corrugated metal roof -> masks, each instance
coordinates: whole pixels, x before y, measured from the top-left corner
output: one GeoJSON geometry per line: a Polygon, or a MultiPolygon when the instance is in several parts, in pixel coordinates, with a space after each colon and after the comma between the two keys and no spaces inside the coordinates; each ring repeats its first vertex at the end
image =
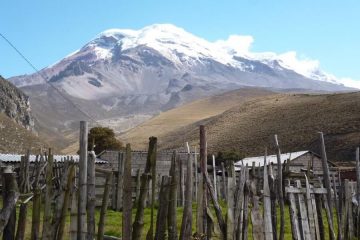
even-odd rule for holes
{"type": "MultiPolygon", "coordinates": [[[[0,161],[5,162],[20,162],[21,160],[21,156],[25,156],[24,155],[18,154],[6,154],[0,153],[0,161]]],[[[68,156],[71,160],[71,158],[76,162],[80,161],[79,160],[79,155],[53,155],[54,159],[54,161],[59,162],[63,162],[68,156]]],[[[108,162],[97,158],[95,162],[96,163],[100,164],[104,164],[108,162]]],[[[30,155],[30,162],[35,162],[36,158],[36,155],[30,155]]]]}
{"type": "MultiPolygon", "coordinates": [[[[255,157],[251,157],[245,158],[235,163],[235,166],[240,167],[241,167],[243,161],[244,166],[246,166],[246,163],[250,168],[252,165],[254,161],[256,167],[258,167],[260,165],[261,167],[264,166],[264,156],[259,156],[255,157]]],[[[309,152],[308,149],[307,151],[303,151],[286,153],[281,154],[281,163],[283,164],[286,160],[290,159],[290,161],[296,158],[309,152]]],[[[277,164],[277,156],[275,155],[268,155],[266,158],[267,163],[272,163],[277,164]]]]}

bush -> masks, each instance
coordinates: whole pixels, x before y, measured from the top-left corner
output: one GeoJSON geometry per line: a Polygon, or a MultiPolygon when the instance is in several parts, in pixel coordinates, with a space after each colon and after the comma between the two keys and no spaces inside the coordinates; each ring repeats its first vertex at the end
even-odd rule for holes
{"type": "Polygon", "coordinates": [[[90,130],[89,136],[88,134],[89,151],[90,149],[91,151],[93,143],[95,145],[94,150],[96,154],[98,154],[105,150],[121,150],[123,147],[123,143],[115,138],[115,134],[113,130],[107,127],[95,127],[90,130]]]}

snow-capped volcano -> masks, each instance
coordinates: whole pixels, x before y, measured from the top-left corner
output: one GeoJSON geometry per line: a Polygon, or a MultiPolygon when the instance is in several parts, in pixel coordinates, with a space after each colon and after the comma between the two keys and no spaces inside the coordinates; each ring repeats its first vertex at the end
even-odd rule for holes
{"type": "Polygon", "coordinates": [[[143,119],[161,111],[173,108],[181,104],[203,97],[247,86],[269,88],[292,89],[299,89],[315,91],[339,91],[351,89],[337,82],[335,77],[320,70],[318,62],[306,60],[299,60],[294,52],[279,54],[271,53],[255,53],[250,51],[250,47],[253,40],[251,36],[231,36],[226,40],[211,42],[187,32],[183,29],[170,24],[155,24],[138,30],[120,29],[112,29],[102,32],[78,50],[70,54],[60,61],[41,70],[40,74],[25,75],[9,78],[13,83],[24,90],[30,98],[35,116],[41,124],[57,130],[71,127],[73,122],[84,117],[71,105],[67,106],[63,96],[65,94],[79,107],[90,114],[93,118],[104,119],[133,116],[139,121],[138,115],[143,119]],[[63,93],[61,94],[54,90],[53,86],[63,93]],[[51,87],[45,82],[51,82],[51,87]]]}

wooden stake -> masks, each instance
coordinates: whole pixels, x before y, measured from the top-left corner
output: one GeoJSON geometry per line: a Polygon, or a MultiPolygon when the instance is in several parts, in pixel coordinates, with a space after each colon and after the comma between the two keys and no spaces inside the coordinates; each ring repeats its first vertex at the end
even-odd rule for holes
{"type": "Polygon", "coordinates": [[[69,172],[67,178],[66,188],[64,194],[64,199],[61,210],[62,208],[60,219],[60,221],[57,234],[57,239],[59,240],[63,239],[65,226],[67,215],[66,217],[67,214],[71,199],[71,191],[74,183],[75,173],[75,165],[76,164],[72,163],[69,168],[69,172]]]}
{"type": "Polygon", "coordinates": [[[123,239],[127,239],[131,240],[132,225],[132,184],[131,167],[132,169],[131,163],[132,155],[130,143],[126,145],[126,150],[125,161],[123,165],[123,170],[124,176],[120,178],[123,178],[122,184],[123,182],[122,190],[123,188],[124,194],[122,195],[123,199],[122,201],[123,203],[123,214],[122,235],[123,239]]]}
{"type": "Polygon", "coordinates": [[[108,208],[109,198],[110,188],[110,184],[112,180],[113,174],[111,173],[106,175],[105,189],[104,190],[102,204],[100,214],[98,227],[98,231],[97,240],[103,240],[104,234],[105,221],[107,208],[108,208]]]}
{"type": "MultiPolygon", "coordinates": [[[[117,180],[116,199],[116,210],[119,211],[120,211],[123,206],[123,191],[124,187],[123,183],[124,167],[124,153],[120,152],[118,154],[118,173],[117,180]]],[[[130,232],[129,238],[130,240],[131,233],[131,229],[130,232]]],[[[131,169],[130,171],[130,177],[131,175],[131,169]]],[[[131,222],[130,224],[130,230],[131,228],[131,222]]],[[[131,188],[132,184],[132,182],[130,185],[131,188]]],[[[131,152],[130,153],[131,155],[131,152]]],[[[131,197],[131,194],[130,195],[131,197]]]]}
{"type": "Polygon", "coordinates": [[[226,173],[225,169],[224,162],[221,162],[222,176],[222,185],[223,183],[222,190],[222,197],[225,201],[226,199],[227,194],[226,191],[227,187],[225,186],[227,186],[226,181],[226,173]]]}
{"type": "Polygon", "coordinates": [[[268,182],[268,178],[267,169],[268,168],[266,159],[267,155],[266,149],[265,151],[264,159],[263,176],[263,191],[264,211],[264,235],[266,240],[272,240],[273,238],[273,233],[271,217],[271,207],[270,190],[268,182]]]}
{"type": "Polygon", "coordinates": [[[155,222],[154,215],[155,203],[156,183],[156,176],[157,178],[156,170],[157,150],[157,138],[153,138],[154,143],[154,147],[152,151],[151,152],[150,160],[151,162],[151,194],[151,211],[150,228],[147,237],[148,240],[153,240],[154,234],[154,220],[155,222]]]}
{"type": "Polygon", "coordinates": [[[52,217],[52,211],[51,207],[53,195],[53,156],[50,148],[49,150],[47,160],[48,164],[46,168],[46,187],[44,209],[43,226],[42,239],[45,240],[52,240],[51,237],[52,221],[51,223],[52,217]]]}
{"type": "Polygon", "coordinates": [[[182,221],[180,235],[180,240],[184,240],[191,239],[192,231],[192,204],[193,182],[193,166],[189,145],[190,144],[186,143],[188,151],[187,158],[187,164],[186,162],[187,168],[187,173],[185,190],[186,194],[185,199],[185,204],[184,208],[182,221]]]}
{"type": "Polygon", "coordinates": [[[2,175],[3,181],[2,185],[3,201],[3,207],[0,212],[0,236],[3,235],[3,239],[15,239],[16,209],[16,203],[20,195],[19,192],[16,180],[16,174],[9,168],[4,170],[2,175]]]}
{"type": "Polygon", "coordinates": [[[320,132],[320,141],[321,145],[323,173],[324,179],[324,183],[325,187],[327,190],[327,198],[328,210],[327,210],[329,221],[329,230],[330,240],[335,240],[335,236],[333,222],[333,216],[332,207],[333,209],[331,198],[331,189],[329,172],[328,163],[326,152],[324,139],[323,134],[324,133],[320,132]]]}
{"type": "Polygon", "coordinates": [[[166,227],[168,210],[169,198],[169,190],[170,178],[167,176],[162,176],[162,180],[160,189],[159,200],[159,207],[157,217],[156,227],[155,240],[166,240],[166,227]]]}
{"type": "MultiPolygon", "coordinates": [[[[200,162],[202,174],[203,181],[202,185],[203,193],[202,199],[203,203],[203,209],[201,210],[203,213],[203,220],[202,218],[203,224],[203,232],[201,232],[207,234],[207,193],[206,188],[205,175],[207,172],[207,151],[206,132],[205,127],[204,125],[200,125],[200,162]]],[[[208,239],[206,235],[204,240],[208,239]]]]}
{"type": "Polygon", "coordinates": [[[174,150],[171,161],[171,165],[169,174],[171,178],[170,179],[169,199],[168,216],[168,239],[171,240],[177,240],[177,224],[176,217],[177,197],[178,173],[178,171],[176,167],[176,161],[177,155],[175,151],[174,150]]]}
{"type": "Polygon", "coordinates": [[[88,154],[88,123],[85,121],[80,121],[80,148],[79,169],[78,188],[79,186],[78,195],[78,226],[77,224],[78,230],[78,240],[85,240],[87,235],[86,209],[87,197],[87,166],[88,158],[87,160],[88,154]]]}
{"type": "Polygon", "coordinates": [[[140,191],[136,214],[135,216],[135,220],[133,224],[132,233],[132,240],[140,240],[142,234],[144,223],[143,221],[144,209],[146,202],[146,196],[148,191],[150,176],[150,172],[152,168],[153,158],[156,157],[156,148],[157,140],[154,136],[149,139],[149,147],[146,164],[144,173],[142,174],[141,178],[141,182],[140,191]]]}
{"type": "Polygon", "coordinates": [[[198,167],[196,147],[194,147],[194,168],[195,184],[195,196],[194,196],[196,200],[198,197],[198,167]]]}
{"type": "Polygon", "coordinates": [[[95,236],[95,209],[96,205],[95,184],[95,162],[96,156],[94,151],[91,151],[88,158],[87,169],[87,226],[88,224],[87,229],[88,230],[87,235],[87,239],[89,240],[93,240],[95,236]]]}
{"type": "Polygon", "coordinates": [[[282,177],[283,172],[282,170],[281,153],[280,148],[278,140],[277,135],[274,135],[275,144],[277,151],[277,184],[278,188],[277,189],[279,198],[280,212],[280,229],[279,238],[280,240],[284,240],[284,229],[285,225],[284,210],[284,206],[283,187],[283,175],[282,177]]]}
{"type": "Polygon", "coordinates": [[[215,157],[216,156],[212,155],[212,159],[213,175],[213,182],[215,194],[215,195],[217,199],[218,194],[217,189],[217,183],[216,168],[215,161],[215,157]]]}

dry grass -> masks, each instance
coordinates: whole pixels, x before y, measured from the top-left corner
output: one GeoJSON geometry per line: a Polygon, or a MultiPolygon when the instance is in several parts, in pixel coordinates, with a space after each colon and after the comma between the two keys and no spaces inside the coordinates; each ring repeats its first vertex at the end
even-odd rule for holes
{"type": "MultiPolygon", "coordinates": [[[[250,99],[262,96],[267,96],[275,93],[270,91],[258,88],[245,88],[243,89],[235,90],[233,91],[195,101],[180,107],[162,113],[120,136],[120,139],[125,142],[130,142],[135,149],[145,149],[147,145],[149,136],[158,136],[160,144],[162,140],[162,137],[173,131],[180,130],[188,125],[201,120],[217,115],[250,99]]],[[[177,137],[181,139],[181,136],[177,137]]]]}
{"type": "Polygon", "coordinates": [[[0,113],[0,153],[25,153],[28,148],[34,151],[38,151],[42,147],[47,147],[48,145],[42,140],[33,133],[27,130],[13,121],[3,113],[0,113]]]}
{"type": "Polygon", "coordinates": [[[274,134],[278,134],[281,147],[283,151],[294,151],[308,149],[318,151],[318,131],[324,131],[329,159],[334,160],[348,160],[354,158],[354,151],[360,142],[360,92],[356,93],[349,93],[320,95],[298,94],[281,94],[268,96],[243,103],[217,116],[191,124],[182,129],[176,130],[166,134],[161,140],[162,148],[171,148],[183,146],[183,139],[190,141],[193,145],[198,144],[198,127],[201,123],[206,125],[208,136],[208,145],[211,153],[223,150],[231,150],[238,151],[244,155],[250,156],[263,154],[265,147],[272,148],[272,138],[274,134]]]}

